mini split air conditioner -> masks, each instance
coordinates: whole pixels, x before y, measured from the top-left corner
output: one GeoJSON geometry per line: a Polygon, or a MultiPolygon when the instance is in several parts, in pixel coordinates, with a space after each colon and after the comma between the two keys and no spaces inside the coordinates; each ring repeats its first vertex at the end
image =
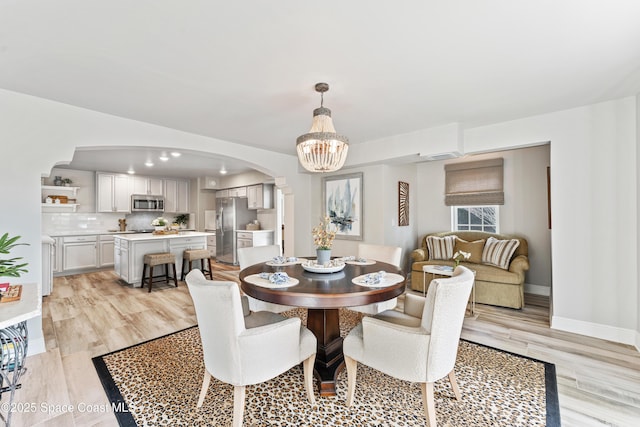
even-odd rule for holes
{"type": "Polygon", "coordinates": [[[457,158],[462,156],[462,153],[461,153],[457,151],[454,151],[450,152],[445,152],[443,153],[424,155],[419,156],[426,161],[433,161],[450,159],[457,158]]]}

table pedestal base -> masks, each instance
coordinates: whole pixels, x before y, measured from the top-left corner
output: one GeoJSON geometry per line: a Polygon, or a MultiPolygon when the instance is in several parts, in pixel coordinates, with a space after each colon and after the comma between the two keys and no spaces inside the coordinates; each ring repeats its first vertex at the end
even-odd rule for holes
{"type": "Polygon", "coordinates": [[[335,385],[337,375],[341,371],[344,366],[343,345],[343,340],[340,335],[339,318],[339,309],[308,309],[307,327],[317,337],[317,350],[314,373],[316,378],[321,396],[332,396],[336,394],[335,385]]]}

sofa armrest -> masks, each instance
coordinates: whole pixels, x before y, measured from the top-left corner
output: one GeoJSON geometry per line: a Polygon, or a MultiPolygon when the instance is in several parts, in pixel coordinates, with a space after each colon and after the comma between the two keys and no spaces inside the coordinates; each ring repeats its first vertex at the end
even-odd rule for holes
{"type": "Polygon", "coordinates": [[[412,251],[411,255],[413,262],[418,262],[427,260],[427,253],[426,249],[420,248],[412,251]]]}
{"type": "Polygon", "coordinates": [[[509,271],[516,273],[522,274],[529,269],[530,265],[527,257],[523,255],[517,255],[511,262],[509,267],[509,271]]]}

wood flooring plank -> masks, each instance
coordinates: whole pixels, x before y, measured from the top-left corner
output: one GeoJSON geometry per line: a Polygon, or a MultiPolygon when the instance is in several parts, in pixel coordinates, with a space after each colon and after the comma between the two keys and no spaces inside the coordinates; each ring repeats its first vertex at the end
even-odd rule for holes
{"type": "MultiPolygon", "coordinates": [[[[72,412],[66,412],[46,420],[42,422],[32,425],[34,427],[71,427],[75,426],[80,427],[79,425],[75,424],[72,412]]],[[[81,427],[86,427],[85,425],[81,427]]]]}
{"type": "Polygon", "coordinates": [[[52,349],[58,347],[57,340],[55,333],[55,327],[51,318],[52,317],[43,317],[42,320],[43,335],[45,342],[45,349],[52,349]]]}
{"type": "Polygon", "coordinates": [[[56,329],[56,335],[58,339],[58,347],[62,356],[69,355],[76,352],[83,351],[88,351],[93,355],[99,355],[107,352],[108,348],[102,343],[87,317],[83,312],[74,318],[53,322],[56,329]]]}
{"type": "Polygon", "coordinates": [[[82,311],[81,307],[77,303],[76,296],[71,296],[73,297],[68,297],[53,299],[48,303],[48,307],[53,321],[59,321],[73,318],[81,313],[82,311]]]}
{"type": "Polygon", "coordinates": [[[637,426],[640,419],[640,409],[611,400],[571,387],[566,387],[563,383],[559,381],[558,386],[561,411],[565,408],[584,415],[588,417],[594,425],[608,425],[626,427],[637,426]]]}
{"type": "Polygon", "coordinates": [[[91,355],[87,352],[79,352],[62,357],[62,364],[64,368],[70,402],[76,410],[73,413],[73,418],[75,425],[82,426],[94,425],[98,422],[107,421],[117,424],[115,416],[111,410],[110,402],[103,390],[98,376],[91,360],[91,355]]]}
{"type": "Polygon", "coordinates": [[[149,339],[148,337],[142,334],[135,328],[132,328],[129,324],[115,328],[106,329],[98,333],[108,350],[110,352],[126,348],[145,341],[149,339]]]}
{"type": "Polygon", "coordinates": [[[39,354],[27,357],[26,365],[27,369],[21,380],[23,387],[16,391],[14,402],[19,402],[24,405],[29,405],[29,410],[13,413],[11,426],[31,426],[55,418],[69,410],[71,404],[69,397],[65,379],[65,372],[62,365],[59,349],[55,348],[39,354]]]}

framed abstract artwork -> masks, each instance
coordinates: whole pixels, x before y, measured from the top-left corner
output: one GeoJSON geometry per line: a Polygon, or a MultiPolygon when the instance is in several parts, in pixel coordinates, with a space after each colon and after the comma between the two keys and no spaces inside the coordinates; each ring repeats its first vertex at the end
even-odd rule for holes
{"type": "Polygon", "coordinates": [[[398,186],[398,226],[409,226],[409,183],[399,181],[398,186]]]}
{"type": "Polygon", "coordinates": [[[329,216],[332,229],[336,231],[336,238],[350,240],[362,240],[363,236],[363,176],[362,172],[345,175],[322,177],[323,199],[323,215],[329,216]]]}

